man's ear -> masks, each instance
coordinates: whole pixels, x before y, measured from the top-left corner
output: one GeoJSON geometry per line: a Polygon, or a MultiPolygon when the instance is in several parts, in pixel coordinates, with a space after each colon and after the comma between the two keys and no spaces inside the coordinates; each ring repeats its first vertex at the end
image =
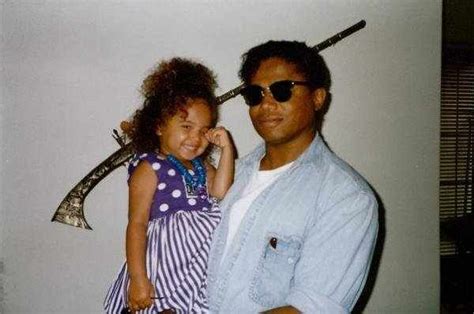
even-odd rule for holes
{"type": "Polygon", "coordinates": [[[313,91],[313,100],[315,112],[321,109],[322,108],[324,104],[326,99],[327,93],[325,88],[318,88],[313,91]]]}

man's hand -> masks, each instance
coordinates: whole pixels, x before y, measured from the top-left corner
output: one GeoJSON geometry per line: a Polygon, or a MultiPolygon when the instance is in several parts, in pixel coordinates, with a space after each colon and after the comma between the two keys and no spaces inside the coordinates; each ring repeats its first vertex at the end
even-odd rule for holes
{"type": "Polygon", "coordinates": [[[261,314],[298,314],[302,313],[295,308],[291,306],[283,306],[285,307],[281,307],[269,310],[270,311],[261,312],[261,314]]]}

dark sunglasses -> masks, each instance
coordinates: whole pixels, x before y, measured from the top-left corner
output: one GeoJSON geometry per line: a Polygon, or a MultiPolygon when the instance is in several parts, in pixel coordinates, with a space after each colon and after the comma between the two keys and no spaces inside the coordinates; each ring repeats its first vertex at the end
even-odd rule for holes
{"type": "Polygon", "coordinates": [[[303,85],[308,86],[309,82],[302,81],[282,80],[273,83],[269,86],[265,88],[258,85],[248,85],[243,88],[240,92],[244,98],[247,105],[251,107],[254,106],[259,105],[264,97],[264,90],[269,90],[275,100],[279,102],[285,102],[291,99],[292,95],[292,90],[293,86],[298,85],[303,85]]]}

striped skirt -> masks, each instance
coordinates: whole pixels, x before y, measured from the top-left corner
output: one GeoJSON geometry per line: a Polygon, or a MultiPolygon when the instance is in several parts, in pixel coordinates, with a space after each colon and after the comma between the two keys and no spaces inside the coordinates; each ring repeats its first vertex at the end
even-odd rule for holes
{"type": "MultiPolygon", "coordinates": [[[[149,278],[155,288],[155,296],[157,297],[151,307],[136,313],[142,314],[157,313],[166,309],[172,309],[178,313],[208,313],[208,306],[206,294],[207,280],[207,265],[212,235],[221,218],[221,213],[218,206],[213,206],[209,211],[178,211],[169,215],[150,221],[148,226],[147,235],[146,270],[149,278]]],[[[115,281],[109,289],[104,302],[105,313],[120,313],[127,304],[127,293],[129,282],[126,262],[122,267],[115,281]]]]}

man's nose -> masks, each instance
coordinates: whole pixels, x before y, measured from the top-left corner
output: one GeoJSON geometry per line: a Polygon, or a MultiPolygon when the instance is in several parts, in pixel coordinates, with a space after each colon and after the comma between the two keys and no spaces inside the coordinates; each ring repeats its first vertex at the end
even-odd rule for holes
{"type": "Polygon", "coordinates": [[[276,108],[274,107],[278,106],[278,103],[274,98],[270,90],[266,89],[263,92],[263,97],[261,102],[261,106],[264,107],[271,109],[276,108]]]}

